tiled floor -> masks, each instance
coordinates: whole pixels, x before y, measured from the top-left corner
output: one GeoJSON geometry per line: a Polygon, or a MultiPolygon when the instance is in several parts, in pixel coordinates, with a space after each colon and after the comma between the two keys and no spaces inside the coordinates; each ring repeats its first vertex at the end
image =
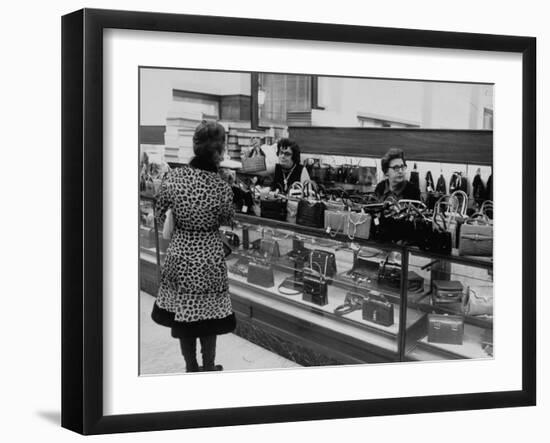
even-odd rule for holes
{"type": "MultiPolygon", "coordinates": [[[[179,342],[170,336],[170,330],[153,322],[150,316],[154,300],[152,296],[142,290],[140,297],[140,375],[185,373],[185,364],[179,348],[179,342]]],[[[218,337],[216,363],[224,365],[224,371],[239,370],[271,369],[282,368],[299,367],[299,365],[237,336],[233,334],[226,334],[218,337]]]]}

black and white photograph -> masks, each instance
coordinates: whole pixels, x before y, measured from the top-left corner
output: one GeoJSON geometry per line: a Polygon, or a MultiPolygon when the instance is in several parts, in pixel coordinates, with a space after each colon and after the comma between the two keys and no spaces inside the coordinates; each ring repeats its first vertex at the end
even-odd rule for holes
{"type": "Polygon", "coordinates": [[[497,116],[493,83],[190,69],[186,67],[139,66],[139,114],[138,118],[139,162],[135,183],[139,182],[139,350],[139,376],[154,376],[212,372],[281,370],[375,364],[493,359],[501,346],[493,342],[496,296],[493,286],[493,190],[493,125],[497,116]]]}

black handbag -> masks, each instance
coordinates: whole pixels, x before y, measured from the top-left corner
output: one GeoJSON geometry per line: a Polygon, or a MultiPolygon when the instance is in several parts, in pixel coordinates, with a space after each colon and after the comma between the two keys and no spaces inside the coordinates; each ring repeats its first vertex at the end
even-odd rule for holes
{"type": "Polygon", "coordinates": [[[287,217],[287,202],[286,198],[272,197],[267,198],[262,198],[260,201],[260,214],[262,218],[266,218],[273,219],[281,221],[286,221],[287,217]]]}
{"type": "Polygon", "coordinates": [[[355,279],[360,279],[362,278],[367,279],[377,275],[380,265],[380,261],[378,258],[381,254],[380,250],[373,252],[361,247],[359,250],[354,253],[354,260],[352,269],[347,272],[347,275],[355,279]]]}
{"type": "MultiPolygon", "coordinates": [[[[311,261],[311,254],[309,266],[303,268],[303,293],[302,300],[321,306],[328,304],[327,287],[327,283],[325,278],[326,272],[326,267],[323,271],[318,264],[311,261]]],[[[326,260],[325,264],[327,264],[326,260]]]]}
{"type": "Polygon", "coordinates": [[[334,253],[328,251],[315,249],[310,254],[310,259],[311,263],[318,265],[320,269],[324,269],[325,271],[324,276],[327,280],[330,283],[337,272],[336,259],[334,253]]]}
{"type": "Polygon", "coordinates": [[[433,343],[451,344],[462,345],[463,343],[464,329],[464,321],[462,316],[434,314],[428,314],[428,342],[433,343]]]}
{"type": "Polygon", "coordinates": [[[364,320],[376,323],[387,327],[394,325],[394,306],[382,296],[375,296],[371,294],[365,296],[362,306],[362,316],[364,320]]]}
{"type": "Polygon", "coordinates": [[[272,266],[266,263],[256,262],[254,261],[249,263],[247,278],[247,282],[253,284],[267,288],[274,286],[274,275],[272,266]]]}
{"type": "Polygon", "coordinates": [[[320,199],[317,191],[316,190],[317,187],[315,183],[310,181],[303,184],[304,197],[310,197],[313,199],[302,198],[298,203],[296,218],[296,223],[303,226],[318,228],[324,228],[324,214],[326,207],[324,203],[320,199]]]}
{"type": "MultiPolygon", "coordinates": [[[[378,283],[399,291],[401,285],[401,264],[390,260],[388,255],[385,260],[380,263],[378,274],[378,283]]],[[[409,271],[407,277],[407,292],[422,292],[424,288],[424,279],[414,271],[409,271]]]]}

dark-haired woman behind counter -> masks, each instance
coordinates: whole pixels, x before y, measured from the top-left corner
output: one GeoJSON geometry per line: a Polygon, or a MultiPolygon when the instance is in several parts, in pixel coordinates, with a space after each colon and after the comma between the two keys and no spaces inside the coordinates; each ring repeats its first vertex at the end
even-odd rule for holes
{"type": "Polygon", "coordinates": [[[298,182],[303,183],[311,179],[306,169],[300,162],[300,148],[296,142],[287,138],[281,138],[277,144],[277,152],[278,162],[275,167],[274,177],[271,186],[272,191],[277,189],[287,194],[293,183],[298,182]]]}

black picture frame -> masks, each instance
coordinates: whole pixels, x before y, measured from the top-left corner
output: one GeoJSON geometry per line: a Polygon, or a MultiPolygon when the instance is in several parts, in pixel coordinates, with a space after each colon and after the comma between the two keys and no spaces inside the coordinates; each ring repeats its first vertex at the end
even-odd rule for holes
{"type": "Polygon", "coordinates": [[[416,30],[220,17],[86,9],[62,17],[62,426],[83,434],[96,434],[327,419],[536,405],[536,82],[536,38],[527,37],[416,30]],[[432,48],[446,48],[517,53],[522,54],[522,145],[523,171],[530,171],[522,177],[522,242],[522,388],[516,391],[494,392],[300,404],[285,404],[248,407],[106,416],[103,411],[103,340],[102,336],[103,232],[102,222],[103,130],[103,31],[107,28],[309,40],[432,48]]]}

